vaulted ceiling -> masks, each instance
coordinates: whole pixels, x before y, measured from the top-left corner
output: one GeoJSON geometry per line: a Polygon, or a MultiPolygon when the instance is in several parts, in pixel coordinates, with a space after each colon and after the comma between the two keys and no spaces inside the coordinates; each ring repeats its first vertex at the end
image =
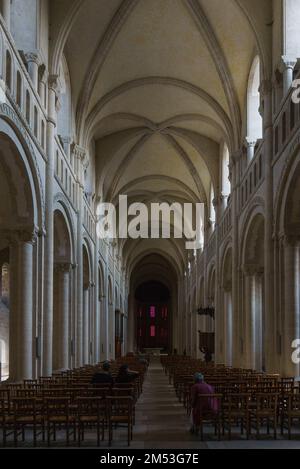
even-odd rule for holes
{"type": "MultiPolygon", "coordinates": [[[[271,59],[269,55],[271,32],[268,24],[272,15],[272,0],[51,0],[52,73],[57,72],[61,55],[65,55],[70,73],[78,143],[87,148],[94,139],[96,152],[96,194],[103,200],[115,200],[119,193],[125,193],[137,200],[149,201],[153,199],[209,202],[210,185],[218,189],[220,146],[225,141],[232,152],[240,146],[244,122],[248,76],[254,56],[260,54],[262,67],[262,78],[268,74],[271,59]]],[[[169,243],[170,256],[181,266],[183,261],[175,246],[169,243]]],[[[130,251],[130,241],[126,249],[130,251]]]]}

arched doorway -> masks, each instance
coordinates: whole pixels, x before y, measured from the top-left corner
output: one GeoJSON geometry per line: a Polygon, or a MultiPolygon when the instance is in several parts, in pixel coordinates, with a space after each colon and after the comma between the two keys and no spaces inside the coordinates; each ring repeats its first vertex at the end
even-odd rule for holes
{"type": "Polygon", "coordinates": [[[170,306],[170,293],[168,288],[160,282],[154,281],[148,281],[138,286],[135,292],[136,310],[135,309],[136,319],[136,339],[137,349],[140,351],[153,348],[161,349],[163,352],[167,352],[170,348],[170,318],[169,314],[170,306]]]}

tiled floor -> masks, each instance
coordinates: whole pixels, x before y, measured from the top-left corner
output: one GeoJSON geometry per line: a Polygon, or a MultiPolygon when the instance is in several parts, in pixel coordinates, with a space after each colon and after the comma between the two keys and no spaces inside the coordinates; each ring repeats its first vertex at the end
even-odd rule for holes
{"type": "MultiPolygon", "coordinates": [[[[143,392],[138,401],[136,408],[136,423],[134,427],[133,438],[131,449],[192,449],[196,450],[203,449],[244,449],[277,448],[300,448],[300,439],[292,441],[279,439],[275,442],[271,439],[258,441],[254,439],[249,440],[239,439],[229,441],[225,438],[221,441],[217,441],[212,432],[206,432],[207,438],[204,442],[199,441],[199,437],[189,433],[190,422],[182,405],[178,401],[172,385],[169,385],[167,376],[163,372],[159,359],[153,357],[144,383],[143,392]]],[[[115,432],[112,448],[127,448],[127,430],[119,428],[115,432]]],[[[95,432],[86,432],[85,441],[81,446],[88,447],[95,447],[95,432]]],[[[63,440],[59,441],[61,436],[59,434],[55,446],[63,447],[63,440]]],[[[101,443],[101,448],[107,448],[107,440],[101,443]]]]}

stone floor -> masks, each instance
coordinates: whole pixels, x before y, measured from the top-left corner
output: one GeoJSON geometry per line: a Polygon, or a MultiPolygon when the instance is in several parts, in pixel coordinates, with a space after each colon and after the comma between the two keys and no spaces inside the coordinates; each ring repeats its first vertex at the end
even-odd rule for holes
{"type": "MultiPolygon", "coordinates": [[[[263,439],[258,441],[254,438],[248,441],[237,436],[235,440],[229,441],[225,438],[218,442],[210,428],[205,429],[205,441],[199,441],[199,437],[189,433],[190,422],[182,405],[178,401],[172,385],[169,385],[167,377],[164,373],[158,358],[154,357],[150,364],[143,388],[143,392],[138,401],[136,408],[136,423],[134,427],[131,449],[192,449],[196,450],[203,449],[262,449],[273,448],[300,449],[300,437],[298,433],[298,440],[288,441],[280,438],[276,441],[269,439],[263,439]]],[[[114,433],[112,449],[127,448],[127,429],[118,428],[114,433]]],[[[86,432],[83,447],[95,447],[96,441],[94,432],[86,432]]],[[[57,443],[50,445],[60,447],[64,446],[62,438],[58,433],[57,443]]],[[[107,440],[101,444],[101,448],[107,448],[107,440]]],[[[29,446],[28,441],[25,446],[29,446]]]]}

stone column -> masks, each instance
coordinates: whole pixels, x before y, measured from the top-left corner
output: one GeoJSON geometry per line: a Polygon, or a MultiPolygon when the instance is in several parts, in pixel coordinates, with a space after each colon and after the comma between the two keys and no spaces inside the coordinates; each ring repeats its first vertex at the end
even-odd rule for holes
{"type": "Polygon", "coordinates": [[[275,341],[276,331],[276,326],[274,318],[274,263],[273,232],[273,170],[272,166],[273,150],[273,137],[272,114],[272,85],[270,81],[263,81],[260,87],[261,96],[263,101],[263,120],[264,142],[264,160],[265,182],[265,192],[264,196],[265,206],[265,219],[264,242],[264,270],[265,300],[264,306],[265,326],[265,361],[266,371],[277,371],[277,364],[275,359],[276,353],[275,341]]]}
{"type": "Polygon", "coordinates": [[[89,295],[90,291],[88,286],[83,291],[83,364],[85,364],[89,363],[89,295]]]}
{"type": "Polygon", "coordinates": [[[292,362],[292,354],[295,349],[292,348],[292,343],[295,339],[299,339],[300,325],[299,312],[300,314],[299,283],[299,247],[295,245],[295,240],[286,238],[284,244],[284,277],[285,283],[284,306],[284,328],[283,332],[284,342],[284,347],[283,352],[284,358],[283,371],[286,376],[299,376],[299,365],[292,362]]]}
{"type": "Polygon", "coordinates": [[[54,166],[55,144],[54,138],[56,123],[56,104],[57,80],[57,76],[50,76],[48,83],[48,112],[47,135],[47,157],[45,195],[45,224],[46,232],[45,245],[44,270],[45,274],[44,297],[43,332],[43,376],[51,375],[52,371],[52,351],[53,329],[53,257],[54,229],[53,206],[54,182],[54,166]]]}
{"type": "Polygon", "coordinates": [[[40,61],[39,54],[36,52],[29,52],[25,54],[25,56],[28,67],[28,72],[30,76],[34,88],[38,93],[39,89],[39,69],[40,61]]]}
{"type": "Polygon", "coordinates": [[[2,0],[2,15],[6,24],[8,30],[10,30],[11,20],[11,0],[2,0]]]}
{"type": "Polygon", "coordinates": [[[86,159],[85,150],[77,145],[75,143],[72,147],[72,151],[76,159],[77,181],[77,200],[78,204],[77,225],[77,310],[76,333],[76,366],[79,367],[83,365],[83,261],[82,257],[83,247],[83,237],[82,233],[83,227],[83,208],[84,186],[84,167],[86,159]]]}
{"type": "Polygon", "coordinates": [[[288,56],[282,56],[281,69],[282,69],[283,77],[283,98],[285,98],[288,93],[293,81],[293,71],[295,66],[297,62],[295,59],[287,57],[288,56]]]}
{"type": "Polygon", "coordinates": [[[241,339],[240,334],[240,317],[239,288],[239,273],[238,269],[239,265],[238,255],[239,249],[238,221],[239,209],[238,186],[240,173],[239,166],[242,156],[242,150],[235,152],[231,157],[230,166],[230,177],[232,192],[231,196],[232,202],[231,206],[232,228],[232,319],[233,329],[232,334],[233,338],[232,345],[233,349],[232,354],[232,365],[237,368],[241,363],[240,348],[241,350],[240,343],[241,339]]]}
{"type": "Polygon", "coordinates": [[[33,348],[33,286],[32,282],[33,274],[33,245],[36,239],[36,233],[28,231],[17,231],[10,234],[11,276],[11,294],[10,317],[10,337],[9,354],[10,358],[9,369],[10,381],[19,381],[32,378],[33,348]]]}
{"type": "Polygon", "coordinates": [[[220,259],[219,252],[220,236],[219,227],[221,216],[222,198],[219,193],[219,189],[217,189],[217,194],[213,201],[215,211],[216,219],[215,225],[216,243],[216,249],[215,286],[215,296],[214,300],[215,314],[215,362],[219,363],[223,362],[222,357],[223,352],[225,345],[223,340],[222,327],[220,327],[222,323],[221,312],[221,304],[220,271],[220,259]]]}
{"type": "Polygon", "coordinates": [[[56,359],[54,363],[54,369],[65,369],[69,368],[69,353],[70,337],[69,322],[70,288],[70,278],[71,264],[67,263],[59,263],[55,265],[55,269],[57,277],[57,285],[58,303],[57,314],[55,318],[54,333],[55,342],[53,345],[55,348],[55,355],[56,359]]]}

